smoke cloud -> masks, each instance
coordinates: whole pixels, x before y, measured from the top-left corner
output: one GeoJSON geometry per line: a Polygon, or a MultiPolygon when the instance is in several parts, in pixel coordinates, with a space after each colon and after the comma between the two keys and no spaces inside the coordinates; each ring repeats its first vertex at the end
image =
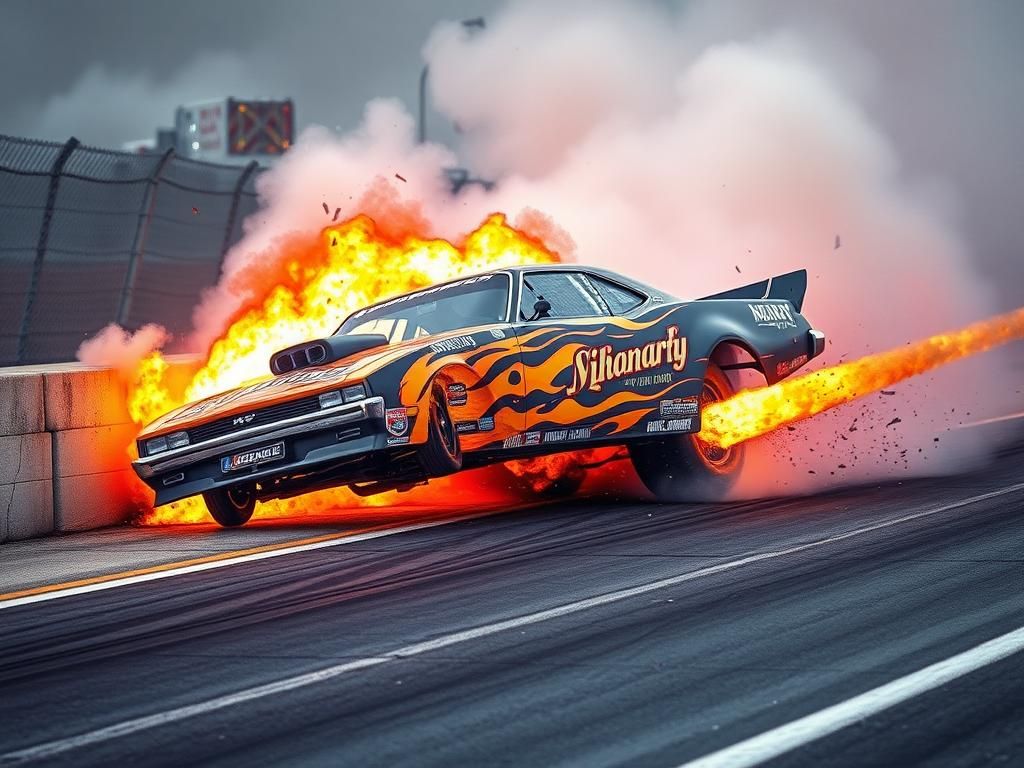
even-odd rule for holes
{"type": "Polygon", "coordinates": [[[155,350],[163,346],[168,340],[168,335],[165,329],[155,324],[147,324],[133,333],[127,331],[115,324],[110,324],[101,330],[97,335],[86,341],[80,346],[77,354],[79,361],[89,365],[114,367],[123,375],[128,376],[134,372],[142,359],[155,350]]]}

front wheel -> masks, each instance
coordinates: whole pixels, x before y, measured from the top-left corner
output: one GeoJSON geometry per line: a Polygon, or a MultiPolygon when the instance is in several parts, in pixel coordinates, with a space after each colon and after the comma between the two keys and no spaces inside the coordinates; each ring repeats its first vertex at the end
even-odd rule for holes
{"type": "MultiPolygon", "coordinates": [[[[724,448],[702,441],[695,432],[670,436],[662,440],[632,444],[629,448],[630,457],[638,475],[648,489],[661,501],[718,501],[725,497],[739,475],[745,456],[745,446],[740,444],[724,448]]],[[[702,409],[709,403],[726,399],[734,393],[726,376],[718,366],[712,363],[708,367],[699,401],[702,409]]]]}
{"type": "Polygon", "coordinates": [[[209,491],[203,493],[203,498],[211,515],[217,523],[224,527],[236,527],[244,524],[252,517],[256,503],[256,490],[255,485],[242,485],[229,488],[209,491]]]}
{"type": "Polygon", "coordinates": [[[439,477],[452,474],[460,470],[462,466],[462,454],[455,426],[449,415],[444,390],[440,385],[435,385],[432,392],[429,408],[428,440],[419,451],[419,461],[428,477],[439,477]]]}

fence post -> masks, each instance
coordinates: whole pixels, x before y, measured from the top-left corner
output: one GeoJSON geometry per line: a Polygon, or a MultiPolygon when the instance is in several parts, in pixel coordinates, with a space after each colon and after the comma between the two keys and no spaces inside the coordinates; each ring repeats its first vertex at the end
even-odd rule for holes
{"type": "Polygon", "coordinates": [[[50,169],[48,195],[41,225],[33,267],[27,292],[25,308],[19,332],[16,361],[20,364],[24,361],[25,351],[31,318],[32,307],[35,300],[44,259],[47,248],[51,222],[60,180],[65,165],[73,152],[81,144],[77,138],[71,137],[64,145],[50,169]]]}
{"type": "Polygon", "coordinates": [[[159,181],[165,167],[176,150],[172,147],[166,150],[156,164],[148,180],[148,184],[139,211],[139,222],[130,254],[116,318],[116,322],[123,327],[126,323],[130,312],[136,287],[138,268],[143,256],[150,223],[154,212],[159,181]]]}
{"type": "Polygon", "coordinates": [[[237,217],[240,198],[245,185],[258,166],[258,161],[252,161],[245,166],[236,183],[226,223],[224,238],[220,255],[220,267],[218,275],[222,272],[226,255],[232,244],[231,239],[237,217]]]}

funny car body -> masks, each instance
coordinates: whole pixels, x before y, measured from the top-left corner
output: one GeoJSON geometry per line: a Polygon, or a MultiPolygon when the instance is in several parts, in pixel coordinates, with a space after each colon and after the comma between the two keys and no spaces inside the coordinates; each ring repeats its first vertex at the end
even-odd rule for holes
{"type": "Polygon", "coordinates": [[[290,347],[274,354],[265,380],[186,405],[159,418],[140,433],[135,471],[155,492],[158,505],[201,493],[215,521],[228,526],[246,523],[259,500],[297,495],[326,487],[345,486],[362,495],[408,489],[431,478],[502,461],[603,445],[624,445],[642,481],[662,499],[709,499],[725,493],[743,464],[743,445],[723,449],[698,440],[703,405],[731,395],[730,371],[747,368],[760,372],[769,384],[782,379],[822,352],[826,338],[801,315],[807,273],[802,270],[688,302],[613,272],[576,265],[547,265],[496,270],[405,294],[356,311],[331,336],[290,347]]]}

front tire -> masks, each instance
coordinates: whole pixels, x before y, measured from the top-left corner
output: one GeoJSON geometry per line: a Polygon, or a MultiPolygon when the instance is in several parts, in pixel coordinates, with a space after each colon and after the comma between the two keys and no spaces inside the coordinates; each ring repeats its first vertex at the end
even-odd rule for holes
{"type": "MultiPolygon", "coordinates": [[[[745,458],[745,447],[742,443],[725,449],[702,441],[695,432],[670,436],[662,440],[638,443],[629,445],[630,457],[640,479],[659,501],[718,501],[724,498],[737,479],[745,458]]],[[[722,370],[713,363],[709,363],[700,400],[701,409],[709,403],[726,399],[733,394],[733,388],[722,370]]]]}
{"type": "Polygon", "coordinates": [[[442,477],[459,471],[462,467],[462,454],[454,422],[450,418],[443,388],[439,385],[435,385],[432,392],[429,408],[428,440],[419,451],[419,461],[428,477],[442,477]]]}
{"type": "Polygon", "coordinates": [[[218,524],[224,527],[237,527],[243,525],[252,517],[256,503],[256,490],[255,485],[241,485],[233,487],[208,491],[203,494],[203,498],[211,515],[218,524]]]}

